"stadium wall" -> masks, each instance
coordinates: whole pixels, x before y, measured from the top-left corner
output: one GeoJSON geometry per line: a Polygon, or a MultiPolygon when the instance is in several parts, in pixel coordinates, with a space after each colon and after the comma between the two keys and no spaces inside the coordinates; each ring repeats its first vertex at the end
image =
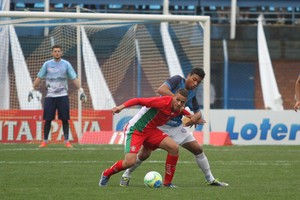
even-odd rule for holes
{"type": "MultiPolygon", "coordinates": [[[[223,24],[213,24],[211,31],[211,64],[212,84],[214,84],[216,91],[216,101],[212,108],[223,109],[223,100],[224,94],[223,85],[223,75],[224,61],[223,48],[222,44],[224,39],[227,40],[229,67],[230,69],[240,65],[240,69],[250,65],[253,66],[254,71],[253,75],[248,74],[248,79],[254,83],[254,88],[246,85],[243,91],[253,91],[253,97],[247,99],[252,101],[254,106],[251,108],[251,106],[242,105],[238,108],[236,103],[234,107],[228,107],[231,109],[264,109],[260,81],[258,60],[257,41],[257,27],[255,24],[241,25],[237,25],[237,32],[235,40],[230,40],[230,26],[223,24]]],[[[300,32],[300,26],[282,25],[275,26],[273,25],[265,25],[264,28],[271,60],[273,67],[280,94],[282,95],[284,109],[292,109],[294,102],[294,89],[295,81],[300,72],[300,43],[298,39],[300,32]]],[[[233,87],[241,87],[242,83],[239,84],[233,84],[228,90],[238,91],[238,88],[233,87]]],[[[236,71],[241,75],[246,76],[248,72],[240,70],[242,71],[236,71]]],[[[245,96],[244,92],[238,96],[245,96]]],[[[228,97],[234,100],[234,97],[228,97]]]]}
{"type": "MultiPolygon", "coordinates": [[[[300,141],[299,137],[300,127],[298,120],[298,114],[292,110],[282,111],[258,110],[221,110],[215,109],[210,111],[211,120],[210,133],[210,144],[217,145],[299,145],[300,141]]],[[[122,128],[138,111],[138,109],[128,109],[125,111],[113,116],[110,110],[102,111],[97,111],[94,118],[87,118],[83,117],[84,122],[83,127],[84,131],[82,136],[79,132],[77,120],[75,116],[71,114],[72,118],[70,122],[70,139],[73,143],[86,144],[124,144],[124,136],[122,132],[122,128]]],[[[7,114],[12,111],[0,111],[1,116],[0,121],[0,143],[38,143],[42,141],[42,111],[15,111],[14,116],[7,117],[7,114]]],[[[52,124],[50,142],[57,143],[62,143],[63,134],[60,121],[55,120],[52,124]]],[[[202,130],[203,126],[199,126],[195,129],[189,129],[188,131],[195,136],[199,143],[203,144],[203,137],[207,137],[207,135],[203,135],[202,130]]]]}

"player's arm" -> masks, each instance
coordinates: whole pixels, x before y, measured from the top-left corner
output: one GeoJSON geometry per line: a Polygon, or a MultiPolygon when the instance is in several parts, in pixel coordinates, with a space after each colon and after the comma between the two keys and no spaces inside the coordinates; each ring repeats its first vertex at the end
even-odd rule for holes
{"type": "Polygon", "coordinates": [[[28,95],[28,102],[30,102],[33,98],[33,92],[38,89],[38,88],[42,81],[42,79],[46,77],[47,71],[47,62],[45,62],[41,68],[37,75],[37,77],[34,81],[32,87],[29,92],[28,95]]]}
{"type": "MultiPolygon", "coordinates": [[[[113,108],[112,110],[113,114],[121,112],[124,108],[130,107],[138,105],[143,106],[155,108],[162,108],[164,105],[163,101],[168,99],[161,97],[153,97],[149,98],[133,98],[127,101],[120,105],[113,108]]],[[[166,97],[169,98],[171,97],[166,97]]]]}
{"type": "Polygon", "coordinates": [[[121,112],[125,107],[125,106],[126,105],[122,104],[118,106],[117,106],[112,109],[112,112],[113,114],[121,112]]]}
{"type": "Polygon", "coordinates": [[[163,96],[173,96],[176,94],[173,94],[169,87],[166,83],[162,84],[158,89],[158,93],[163,96]]]}
{"type": "Polygon", "coordinates": [[[77,89],[79,90],[81,87],[80,80],[77,78],[76,78],[72,80],[72,82],[77,89]]]}
{"type": "Polygon", "coordinates": [[[129,100],[128,100],[122,104],[113,108],[112,107],[112,112],[113,114],[118,113],[119,113],[125,108],[137,105],[139,105],[139,98],[133,98],[129,100]]]}
{"type": "Polygon", "coordinates": [[[37,77],[34,81],[32,87],[29,92],[28,95],[28,102],[30,102],[33,98],[33,92],[38,89],[39,86],[42,80],[40,79],[42,78],[37,77]]]}
{"type": "Polygon", "coordinates": [[[192,102],[192,107],[189,108],[194,112],[194,115],[189,116],[189,120],[185,119],[185,121],[184,125],[187,126],[191,126],[199,124],[203,124],[207,122],[203,119],[202,113],[201,113],[199,105],[197,100],[196,97],[193,97],[192,102]]]}
{"type": "Polygon", "coordinates": [[[192,127],[194,125],[196,126],[198,124],[203,124],[207,122],[202,118],[202,115],[200,111],[193,114],[193,115],[189,113],[189,112],[185,110],[186,112],[181,113],[185,116],[182,118],[182,122],[184,126],[188,127],[192,127]]]}
{"type": "Polygon", "coordinates": [[[195,115],[189,115],[182,118],[183,125],[187,127],[190,127],[194,125],[196,126],[198,124],[203,124],[207,122],[202,118],[202,115],[200,111],[195,113],[193,114],[195,115]]]}
{"type": "Polygon", "coordinates": [[[180,84],[180,83],[183,78],[181,76],[177,75],[175,75],[168,79],[159,87],[157,92],[161,95],[164,96],[172,96],[176,95],[171,91],[176,89],[175,88],[180,84]]]}
{"type": "Polygon", "coordinates": [[[295,98],[296,102],[294,106],[294,109],[297,113],[297,111],[300,107],[300,75],[299,75],[296,81],[295,86],[295,98]]]}
{"type": "Polygon", "coordinates": [[[137,105],[149,107],[156,108],[160,109],[161,108],[165,106],[166,101],[170,100],[171,97],[150,97],[148,98],[133,98],[123,103],[125,106],[126,107],[136,106],[137,105]]]}
{"type": "Polygon", "coordinates": [[[80,81],[78,78],[76,78],[72,80],[72,82],[74,85],[78,90],[80,94],[80,100],[85,103],[87,100],[87,98],[83,89],[81,86],[80,81]]]}
{"type": "Polygon", "coordinates": [[[182,108],[182,114],[185,116],[191,116],[191,113],[184,108],[182,108]]]}
{"type": "Polygon", "coordinates": [[[41,83],[42,79],[38,77],[34,80],[32,87],[34,87],[31,89],[36,90],[37,90],[39,86],[41,83]]]}

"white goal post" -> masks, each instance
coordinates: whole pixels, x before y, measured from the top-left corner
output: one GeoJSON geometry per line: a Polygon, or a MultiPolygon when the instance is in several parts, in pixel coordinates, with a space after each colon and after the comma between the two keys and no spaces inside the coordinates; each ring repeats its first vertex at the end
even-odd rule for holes
{"type": "MultiPolygon", "coordinates": [[[[81,26],[104,24],[110,24],[105,22],[111,21],[123,23],[123,22],[132,23],[161,23],[165,22],[172,23],[177,23],[179,24],[184,22],[191,23],[196,23],[203,28],[203,51],[201,56],[203,63],[199,64],[204,70],[206,74],[203,85],[204,89],[203,96],[203,113],[206,123],[203,129],[204,133],[204,144],[209,144],[209,137],[210,117],[209,113],[210,107],[210,40],[210,16],[195,16],[173,15],[163,15],[141,14],[119,14],[97,13],[78,13],[56,12],[40,12],[6,11],[0,11],[0,28],[1,28],[7,25],[26,26],[31,26],[39,21],[45,20],[38,25],[46,27],[55,24],[61,24],[81,26]],[[53,20],[57,20],[54,23],[53,20]]],[[[81,66],[77,66],[77,71],[81,70],[81,66]]],[[[78,65],[81,65],[81,62],[77,62],[78,65]]],[[[77,49],[77,51],[82,51],[82,49],[77,49]]],[[[161,83],[165,80],[161,79],[161,83]]],[[[77,31],[81,29],[77,29],[77,31]]]]}

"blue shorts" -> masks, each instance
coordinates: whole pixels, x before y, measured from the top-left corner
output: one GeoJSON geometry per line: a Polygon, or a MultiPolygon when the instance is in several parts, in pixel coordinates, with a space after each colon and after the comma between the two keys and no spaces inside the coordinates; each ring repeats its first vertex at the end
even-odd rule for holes
{"type": "Polygon", "coordinates": [[[56,110],[58,111],[58,118],[61,120],[69,120],[70,118],[70,112],[69,101],[68,96],[64,96],[60,97],[46,97],[44,102],[44,106],[43,119],[47,121],[50,121],[54,119],[55,118],[56,110]]]}

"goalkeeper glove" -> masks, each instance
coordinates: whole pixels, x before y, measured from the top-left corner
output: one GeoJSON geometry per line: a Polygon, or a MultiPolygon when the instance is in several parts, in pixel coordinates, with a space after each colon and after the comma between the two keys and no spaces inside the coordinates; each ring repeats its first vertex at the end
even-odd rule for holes
{"type": "Polygon", "coordinates": [[[30,102],[33,98],[33,91],[36,90],[32,87],[28,94],[28,102],[30,102]]]}
{"type": "Polygon", "coordinates": [[[79,89],[80,95],[80,100],[85,103],[86,103],[87,99],[87,97],[84,92],[83,88],[81,88],[79,89]]]}

